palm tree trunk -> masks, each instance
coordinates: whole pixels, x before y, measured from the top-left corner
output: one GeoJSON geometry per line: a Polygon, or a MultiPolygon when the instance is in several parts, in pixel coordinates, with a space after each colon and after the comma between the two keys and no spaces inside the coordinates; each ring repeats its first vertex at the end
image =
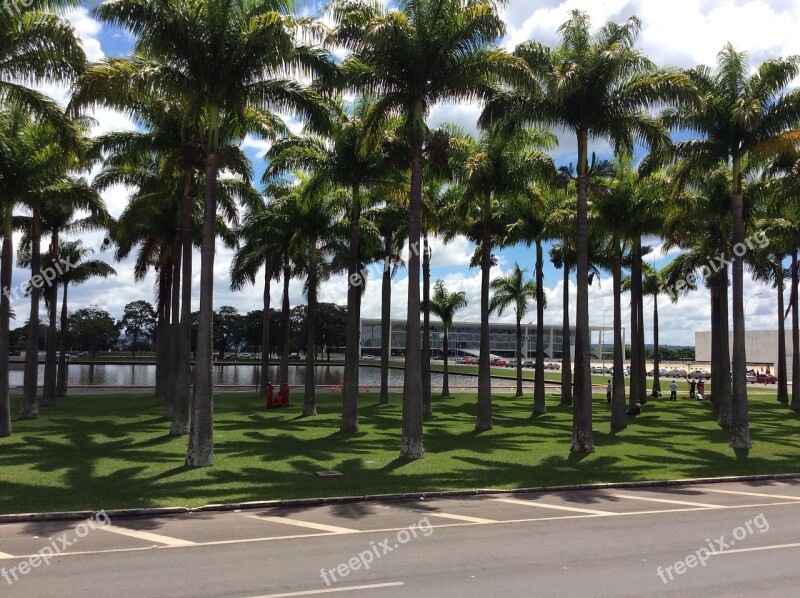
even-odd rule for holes
{"type": "Polygon", "coordinates": [[[712,407],[712,411],[715,418],[719,418],[719,401],[722,389],[721,375],[724,365],[721,360],[720,339],[720,328],[719,275],[709,279],[711,322],[711,349],[710,396],[710,400],[712,407]]]}
{"type": "Polygon", "coordinates": [[[316,339],[315,334],[317,299],[317,275],[318,269],[316,253],[316,247],[312,246],[311,251],[312,255],[308,265],[307,318],[307,337],[305,382],[303,416],[313,416],[317,414],[315,398],[315,356],[316,339]]]}
{"type": "Polygon", "coordinates": [[[719,293],[719,349],[720,369],[718,407],[718,426],[728,429],[731,425],[732,394],[731,383],[731,363],[729,339],[728,280],[727,268],[723,268],[720,272],[719,293]]]}
{"type": "Polygon", "coordinates": [[[379,404],[385,405],[389,403],[388,385],[389,373],[389,361],[391,349],[391,340],[390,336],[391,320],[391,270],[389,264],[389,257],[391,254],[391,246],[392,234],[390,233],[384,236],[384,249],[385,259],[382,282],[381,325],[381,380],[379,400],[379,404]]]}
{"type": "MultiPolygon", "coordinates": [[[[733,313],[733,359],[732,372],[733,380],[731,437],[730,446],[735,449],[751,449],[752,443],[749,422],[749,408],[747,399],[745,325],[743,304],[744,262],[741,256],[736,256],[738,247],[744,247],[744,231],[743,198],[741,194],[735,194],[732,199],[733,223],[733,248],[734,248],[732,297],[733,313]]],[[[734,167],[734,176],[739,174],[734,167]]]]}
{"type": "Polygon", "coordinates": [[[642,271],[642,256],[641,239],[637,237],[639,268],[639,277],[637,280],[638,284],[633,286],[636,290],[637,300],[637,334],[638,350],[640,361],[640,369],[638,381],[639,387],[639,394],[642,406],[648,402],[647,393],[647,378],[646,380],[647,371],[644,326],[644,301],[642,271]]]}
{"type": "Polygon", "coordinates": [[[592,430],[592,395],[589,353],[590,349],[588,288],[589,282],[589,240],[587,187],[588,183],[588,163],[587,159],[588,143],[587,131],[580,129],[578,133],[578,170],[577,193],[576,236],[577,272],[576,311],[575,385],[575,398],[573,410],[573,433],[570,451],[583,454],[594,452],[594,446],[592,430]]]}
{"type": "Polygon", "coordinates": [[[270,336],[269,332],[270,316],[270,301],[271,273],[269,265],[265,264],[262,325],[261,345],[262,347],[261,357],[260,396],[265,396],[266,391],[269,380],[269,357],[270,353],[269,348],[270,336]]]}
{"type": "Polygon", "coordinates": [[[38,209],[33,209],[31,240],[31,261],[30,310],[24,376],[22,405],[20,410],[19,419],[38,419],[37,394],[38,380],[39,311],[41,282],[41,219],[38,209]]]}
{"type": "Polygon", "coordinates": [[[67,397],[67,386],[68,368],[66,356],[68,345],[68,304],[67,300],[68,296],[68,283],[63,284],[63,291],[60,321],[61,334],[60,337],[60,352],[58,360],[57,385],[56,393],[59,398],[67,397]]]}
{"type": "Polygon", "coordinates": [[[630,371],[630,386],[629,399],[630,407],[642,402],[641,391],[639,379],[643,366],[642,362],[643,357],[640,353],[640,346],[638,342],[639,326],[638,310],[639,306],[636,295],[637,280],[641,286],[641,262],[639,254],[640,244],[636,243],[635,238],[632,244],[630,274],[631,285],[630,294],[630,313],[631,319],[630,342],[631,348],[630,371]]]}
{"type": "Polygon", "coordinates": [[[658,291],[653,296],[654,301],[653,314],[653,327],[654,349],[653,357],[654,363],[654,374],[651,397],[658,398],[661,394],[659,371],[660,364],[659,349],[659,331],[658,308],[658,291]]]}
{"type": "Polygon", "coordinates": [[[423,107],[418,103],[414,108],[414,121],[420,130],[412,134],[411,161],[411,174],[409,204],[409,229],[408,292],[407,305],[405,361],[403,399],[402,434],[400,457],[415,459],[424,457],[423,438],[421,361],[420,326],[420,256],[421,206],[423,175],[423,139],[421,131],[423,120],[423,107]]]}
{"type": "MultiPolygon", "coordinates": [[[[545,304],[543,273],[543,252],[541,240],[536,239],[536,307],[537,311],[536,350],[533,415],[540,415],[546,413],[544,367],[544,302],[545,304]]],[[[518,360],[518,368],[521,368],[521,364],[518,360]]]]}
{"type": "Polygon", "coordinates": [[[433,417],[431,401],[431,344],[430,321],[430,252],[428,242],[427,232],[423,237],[423,298],[422,302],[423,312],[422,353],[421,361],[422,409],[423,419],[427,420],[433,417]]]}
{"type": "Polygon", "coordinates": [[[516,323],[515,347],[516,367],[515,365],[516,374],[516,397],[520,397],[523,396],[522,378],[522,343],[523,339],[522,334],[521,316],[517,312],[516,323]]]}
{"type": "Polygon", "coordinates": [[[490,333],[489,322],[491,251],[491,236],[489,224],[489,214],[491,207],[491,196],[488,192],[484,200],[484,219],[481,246],[481,332],[479,344],[479,372],[476,431],[492,430],[492,409],[490,356],[490,333]]]}
{"type": "MultiPolygon", "coordinates": [[[[48,310],[48,324],[46,340],[46,352],[42,406],[54,406],[56,402],[57,333],[58,295],[58,284],[51,280],[46,291],[48,298],[47,304],[48,310]]],[[[55,274],[54,267],[58,259],[58,230],[52,230],[49,254],[50,263],[46,269],[51,271],[55,274]]]]}
{"type": "Polygon", "coordinates": [[[792,251],[792,261],[791,270],[792,278],[791,282],[792,286],[791,293],[792,299],[792,344],[793,348],[792,371],[792,380],[791,409],[796,412],[800,412],[800,306],[798,302],[800,287],[800,274],[798,260],[798,250],[792,251]]]}
{"type": "Polygon", "coordinates": [[[9,340],[10,306],[11,297],[10,290],[12,280],[13,258],[13,239],[12,210],[13,202],[6,201],[4,206],[2,254],[0,258],[0,437],[6,437],[11,435],[12,431],[9,390],[9,366],[10,344],[9,340]]]}
{"type": "Polygon", "coordinates": [[[192,226],[194,173],[193,168],[189,167],[184,170],[184,186],[182,200],[182,219],[181,230],[182,252],[181,307],[178,346],[178,367],[175,385],[175,404],[173,414],[173,420],[170,431],[170,435],[183,435],[189,433],[191,388],[192,382],[191,347],[191,334],[192,324],[191,320],[192,280],[192,259],[193,243],[192,226]]]}
{"type": "Polygon", "coordinates": [[[355,434],[359,431],[358,414],[359,383],[360,337],[360,304],[361,286],[365,284],[358,270],[361,209],[360,202],[360,185],[356,182],[352,187],[348,268],[347,316],[346,328],[344,377],[343,386],[342,415],[340,431],[345,434],[355,434]]]}
{"type": "Polygon", "coordinates": [[[777,275],[776,284],[778,312],[778,353],[776,377],[777,377],[777,401],[784,405],[789,404],[786,353],[785,330],[785,313],[784,290],[783,263],[783,255],[778,256],[780,263],[780,270],[777,275]]]}
{"type": "Polygon", "coordinates": [[[624,361],[624,348],[622,340],[622,320],[621,307],[622,285],[622,257],[621,252],[615,256],[612,273],[614,302],[613,307],[613,334],[614,338],[612,388],[611,425],[611,430],[618,431],[627,428],[627,419],[625,398],[624,361]]]}
{"type": "Polygon", "coordinates": [[[167,391],[165,407],[165,418],[174,419],[176,400],[176,390],[178,371],[180,364],[180,324],[181,272],[182,244],[179,232],[174,240],[172,250],[171,287],[171,322],[168,333],[170,338],[169,345],[169,351],[167,355],[167,391]]]}
{"type": "Polygon", "coordinates": [[[572,371],[571,352],[571,336],[569,312],[569,266],[565,260],[563,267],[563,281],[562,314],[562,361],[561,384],[561,399],[560,404],[563,406],[571,406],[573,402],[572,371]]]}
{"type": "Polygon", "coordinates": [[[166,362],[169,349],[168,323],[169,305],[168,299],[169,295],[169,269],[167,261],[158,273],[159,281],[158,315],[156,331],[156,395],[157,403],[166,407],[167,400],[166,383],[166,362]]]}
{"type": "Polygon", "coordinates": [[[200,467],[213,465],[214,458],[213,443],[213,366],[212,361],[213,345],[213,275],[216,233],[215,233],[218,187],[217,183],[219,158],[216,153],[207,153],[205,162],[206,178],[201,246],[200,298],[193,403],[188,451],[186,461],[187,467],[200,467]]]}
{"type": "Polygon", "coordinates": [[[442,396],[446,397],[450,396],[449,387],[449,325],[443,322],[444,331],[443,342],[443,351],[444,355],[443,368],[443,377],[442,396]]]}
{"type": "Polygon", "coordinates": [[[279,380],[279,387],[289,383],[289,376],[290,328],[290,308],[289,289],[291,277],[291,271],[289,263],[285,263],[283,270],[283,291],[281,317],[281,350],[279,380]]]}

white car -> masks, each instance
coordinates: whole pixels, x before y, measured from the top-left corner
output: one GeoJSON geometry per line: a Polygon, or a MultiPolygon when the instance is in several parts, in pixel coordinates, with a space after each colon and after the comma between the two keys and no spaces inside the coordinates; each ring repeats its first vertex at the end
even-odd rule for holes
{"type": "Polygon", "coordinates": [[[757,376],[753,374],[747,372],[746,377],[746,382],[749,383],[756,383],[757,381],[757,376]]]}

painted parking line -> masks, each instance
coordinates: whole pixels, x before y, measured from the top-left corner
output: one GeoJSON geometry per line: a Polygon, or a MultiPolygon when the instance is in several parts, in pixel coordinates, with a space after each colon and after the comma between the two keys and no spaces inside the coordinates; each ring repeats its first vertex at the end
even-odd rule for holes
{"type": "Polygon", "coordinates": [[[162,535],[140,530],[136,530],[115,525],[104,525],[96,528],[107,532],[139,539],[151,542],[159,543],[168,546],[178,547],[195,546],[195,542],[162,535]]]}
{"type": "Polygon", "coordinates": [[[752,552],[780,549],[792,548],[796,548],[800,547],[800,543],[794,543],[790,544],[775,545],[736,549],[727,549],[712,553],[711,556],[719,556],[729,554],[752,552]]]}
{"type": "Polygon", "coordinates": [[[274,594],[252,597],[250,598],[287,598],[297,596],[308,596],[339,592],[357,591],[364,590],[403,586],[405,582],[388,582],[386,583],[372,584],[366,585],[331,588],[316,590],[294,592],[274,594]]]}
{"type": "Polygon", "coordinates": [[[794,500],[800,501],[800,497],[796,496],[781,495],[761,493],[717,489],[707,488],[703,488],[703,492],[713,492],[727,494],[747,496],[771,498],[794,500]]]}
{"type": "Polygon", "coordinates": [[[493,498],[489,500],[506,503],[559,510],[561,510],[600,516],[605,516],[614,515],[613,512],[588,509],[576,507],[571,507],[560,505],[554,505],[545,503],[508,498],[493,498]]]}
{"type": "Polygon", "coordinates": [[[657,498],[640,496],[635,494],[609,494],[613,497],[618,498],[637,500],[668,504],[674,504],[684,506],[692,506],[712,509],[727,508],[727,507],[720,505],[668,499],[661,499],[657,498]]]}
{"type": "Polygon", "coordinates": [[[290,518],[273,516],[251,515],[245,515],[245,517],[269,522],[278,523],[322,531],[337,534],[346,534],[355,533],[359,531],[354,529],[318,523],[299,520],[290,518]]]}
{"type": "Polygon", "coordinates": [[[16,558],[12,555],[7,553],[1,552],[0,553],[0,559],[11,559],[16,558]]]}
{"type": "Polygon", "coordinates": [[[419,514],[464,522],[479,524],[484,524],[497,523],[498,520],[470,516],[438,511],[429,511],[421,509],[417,509],[412,507],[399,507],[384,505],[374,505],[381,509],[419,514]]]}

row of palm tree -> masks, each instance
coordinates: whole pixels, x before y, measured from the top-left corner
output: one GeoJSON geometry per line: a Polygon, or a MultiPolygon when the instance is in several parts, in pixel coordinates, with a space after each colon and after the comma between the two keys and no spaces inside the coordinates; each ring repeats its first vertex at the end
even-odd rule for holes
{"type": "MultiPolygon", "coordinates": [[[[212,311],[216,236],[233,245],[241,239],[231,270],[234,289],[254,282],[263,267],[266,314],[272,279],[283,278],[283,318],[289,318],[289,281],[302,275],[312,323],[319,283],[335,272],[346,272],[348,317],[341,432],[358,432],[358,335],[366,264],[384,261],[384,339],[388,340],[389,292],[403,242],[408,243],[408,286],[401,458],[423,457],[423,420],[431,416],[429,314],[449,299],[441,284],[430,294],[430,236],[464,235],[477,245],[473,263],[481,268],[481,338],[476,430],[492,428],[488,322],[493,307],[515,305],[519,348],[520,322],[530,298],[537,306],[537,362],[533,414],[546,411],[543,373],[544,243],[555,242],[550,257],[564,272],[564,361],[561,401],[573,410],[572,452],[593,452],[589,342],[589,286],[601,268],[611,270],[614,287],[615,379],[611,426],[626,426],[621,333],[622,268],[631,269],[631,402],[646,402],[644,362],[644,295],[656,295],[646,277],[644,235],[658,235],[685,251],[663,276],[669,283],[699,269],[701,256],[719,253],[733,258],[733,375],[727,374],[727,268],[708,279],[712,300],[714,406],[720,425],[731,428],[731,447],[750,448],[750,437],[744,381],[743,257],[732,253],[762,218],[791,229],[791,218],[776,218],[797,177],[792,160],[800,117],[800,93],[782,91],[799,72],[796,58],[768,60],[751,75],[745,55],[726,45],[716,66],[683,71],[658,67],[635,46],[641,24],[636,17],[593,30],[587,14],[575,10],[559,29],[559,45],[551,48],[532,40],[507,53],[494,45],[506,30],[495,3],[488,0],[422,0],[388,8],[362,0],[335,0],[328,9],[333,27],[294,14],[283,0],[179,0],[113,0],[93,8],[94,17],[129,31],[136,39],[133,54],[88,65],[51,30],[52,45],[28,78],[73,81],[68,118],[45,98],[9,82],[0,87],[0,100],[35,115],[36,127],[50,127],[51,138],[79,137],[82,111],[99,104],[129,113],[142,131],[98,137],[86,150],[63,148],[102,164],[93,192],[121,182],[135,188],[127,212],[110,225],[122,259],[137,247],[136,275],[156,271],[159,321],[158,393],[174,434],[190,433],[186,464],[191,467],[213,464],[212,311]],[[449,126],[431,131],[425,121],[438,101],[480,100],[483,105],[478,139],[449,126]],[[535,281],[528,285],[519,266],[491,292],[492,249],[522,243],[535,247],[535,281]],[[263,197],[253,189],[251,167],[238,147],[247,134],[271,140],[263,197]],[[200,302],[195,370],[190,369],[192,250],[200,247],[200,302]],[[557,168],[546,152],[557,143],[551,129],[565,129],[577,139],[576,167],[557,168]],[[570,362],[569,276],[576,273],[574,372],[570,362]],[[609,164],[590,155],[590,140],[610,141],[617,157],[609,164]],[[290,112],[305,122],[302,135],[290,134],[278,114],[290,112]],[[637,173],[630,164],[637,143],[649,151],[637,173]],[[672,143],[672,131],[694,132],[698,139],[672,143]],[[329,48],[343,49],[347,54],[337,63],[329,48]],[[693,222],[704,207],[714,216],[693,222]],[[344,93],[356,94],[351,105],[338,98],[344,93]]],[[[10,222],[20,194],[6,194],[2,285],[10,284],[10,222]]],[[[31,271],[40,270],[41,216],[31,201],[31,271]]],[[[787,233],[778,271],[786,254],[794,257],[791,309],[798,313],[796,238],[787,233]]],[[[316,413],[313,381],[314,351],[310,349],[303,414],[316,413]]],[[[24,388],[23,413],[35,414],[36,378],[24,388]]],[[[0,338],[8,325],[9,303],[0,303],[0,338]]],[[[31,322],[38,317],[38,292],[31,292],[31,322]]],[[[288,354],[283,354],[279,377],[288,380],[288,354]]],[[[61,166],[72,171],[84,165],[81,157],[61,166]]],[[[4,52],[25,54],[21,42],[4,52]]],[[[800,407],[800,382],[791,401],[800,407]]],[[[309,326],[309,347],[314,347],[314,326],[309,326]]],[[[26,26],[10,19],[9,30],[26,26]]],[[[385,382],[380,401],[389,400],[385,382]]],[[[388,369],[388,346],[381,365],[388,369]]]]}

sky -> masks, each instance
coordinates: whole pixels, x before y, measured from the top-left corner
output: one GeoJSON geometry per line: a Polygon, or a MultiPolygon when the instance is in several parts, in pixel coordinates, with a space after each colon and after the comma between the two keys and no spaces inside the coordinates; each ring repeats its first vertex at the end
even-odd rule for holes
{"type": "MultiPolygon", "coordinates": [[[[511,0],[502,8],[508,32],[498,44],[512,51],[517,44],[532,40],[555,46],[557,26],[566,20],[571,9],[586,10],[597,28],[609,20],[622,21],[633,15],[640,17],[643,27],[637,43],[653,61],[663,66],[690,67],[700,64],[712,65],[726,41],[749,54],[752,66],[770,58],[800,53],[800,2],[794,0],[622,0],[511,0]]],[[[468,268],[475,245],[460,237],[447,244],[436,238],[432,239],[432,281],[443,279],[449,291],[465,291],[469,305],[457,314],[456,321],[480,321],[480,270],[468,268]]],[[[151,273],[142,284],[134,281],[132,260],[114,264],[118,275],[70,289],[69,308],[74,310],[94,303],[120,318],[125,304],[140,299],[154,301],[154,278],[151,273]]],[[[666,296],[659,299],[660,345],[694,345],[694,332],[710,329],[709,294],[704,288],[672,302],[666,296]]],[[[66,13],[81,38],[89,60],[129,54],[135,40],[127,33],[93,20],[89,4],[66,13]]],[[[230,291],[228,273],[233,252],[219,246],[215,261],[215,308],[232,304],[242,313],[262,307],[261,285],[236,292],[230,291]]],[[[747,302],[746,321],[748,329],[777,329],[776,292],[746,277],[744,291],[747,302]]],[[[429,113],[429,126],[453,122],[474,133],[481,106],[477,103],[439,104],[429,113]]],[[[610,273],[604,272],[589,290],[591,325],[611,325],[613,294],[610,273]]],[[[563,274],[545,261],[546,324],[560,324],[562,317],[563,274]]],[[[516,261],[532,276],[536,252],[525,246],[494,251],[499,259],[491,278],[508,272],[516,261]]],[[[103,108],[90,113],[98,122],[92,134],[135,128],[127,116],[103,108]]],[[[374,268],[363,299],[362,317],[381,317],[380,268],[374,268]]],[[[405,320],[408,277],[404,269],[399,271],[393,280],[392,317],[405,320]]],[[[346,305],[347,284],[343,274],[321,284],[319,300],[346,305]]],[[[253,162],[258,182],[264,169],[263,156],[270,144],[249,137],[241,145],[253,162]]],[[[576,145],[573,138],[560,132],[559,147],[550,152],[557,165],[575,163],[576,145]]],[[[112,216],[120,216],[131,191],[118,186],[102,194],[112,216]]],[[[659,239],[645,239],[655,250],[645,258],[659,268],[673,260],[675,252],[661,253],[659,239]]],[[[84,244],[98,250],[97,257],[112,262],[111,252],[100,252],[102,235],[84,235],[84,244]]],[[[305,303],[302,280],[294,279],[290,285],[291,305],[305,303]]],[[[652,342],[652,298],[645,299],[646,343],[652,342]]],[[[601,158],[611,158],[610,148],[605,142],[592,140],[589,148],[601,158]]],[[[59,86],[43,86],[43,90],[64,102],[69,91],[59,86]]],[[[198,308],[199,254],[195,258],[193,311],[198,308]]],[[[282,284],[275,282],[271,290],[271,306],[280,306],[282,284]]],[[[298,11],[315,15],[318,2],[298,2],[298,11]]],[[[28,310],[23,299],[13,303],[20,323],[28,310]]],[[[18,268],[14,273],[14,285],[27,280],[30,274],[18,268]]],[[[623,324],[630,321],[627,296],[623,298],[623,324]]],[[[515,317],[512,310],[491,321],[511,322],[515,317]]],[[[574,319],[575,276],[570,279],[574,319]]],[[[525,321],[535,318],[534,305],[525,321]]],[[[296,132],[300,123],[290,122],[296,132]]]]}

